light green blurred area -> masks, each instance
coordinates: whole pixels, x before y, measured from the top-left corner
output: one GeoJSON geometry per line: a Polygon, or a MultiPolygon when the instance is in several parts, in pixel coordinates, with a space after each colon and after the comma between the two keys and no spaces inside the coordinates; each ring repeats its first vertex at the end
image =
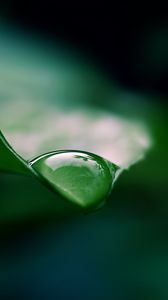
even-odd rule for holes
{"type": "MultiPolygon", "coordinates": [[[[167,235],[168,223],[167,218],[168,214],[167,155],[168,151],[167,128],[167,105],[159,101],[159,97],[148,95],[137,94],[123,89],[106,79],[96,68],[84,63],[75,65],[72,59],[71,68],[67,62],[67,51],[60,51],[63,60],[58,59],[54,49],[50,45],[50,53],[47,57],[55,56],[55,65],[52,59],[45,60],[45,48],[37,47],[38,59],[33,62],[34,47],[30,45],[30,40],[26,39],[25,44],[21,43],[21,55],[12,44],[12,62],[4,59],[8,54],[5,49],[11,50],[11,46],[4,48],[7,33],[4,33],[4,45],[1,41],[0,55],[1,59],[0,79],[0,103],[14,102],[19,99],[22,103],[22,97],[26,90],[27,99],[42,99],[41,103],[48,97],[48,104],[56,99],[69,111],[77,106],[82,107],[88,106],[94,109],[107,110],[111,113],[116,113],[131,120],[139,119],[147,123],[153,137],[153,146],[144,159],[123,173],[117,182],[106,205],[101,210],[89,215],[84,215],[77,209],[53,194],[34,179],[22,175],[6,174],[0,174],[0,229],[1,237],[0,260],[1,264],[0,275],[0,296],[12,294],[29,299],[55,299],[56,295],[60,299],[101,299],[128,299],[167,300],[168,296],[167,282],[168,274],[167,268],[168,260],[168,240],[167,235]],[[41,68],[41,75],[38,88],[33,85],[34,80],[21,66],[25,56],[31,57],[30,62],[26,58],[26,63],[37,80],[36,67],[41,68]],[[11,75],[13,86],[7,85],[11,75]],[[26,55],[27,43],[30,49],[26,55]]],[[[8,118],[12,120],[12,114],[17,112],[10,110],[8,118]]]]}

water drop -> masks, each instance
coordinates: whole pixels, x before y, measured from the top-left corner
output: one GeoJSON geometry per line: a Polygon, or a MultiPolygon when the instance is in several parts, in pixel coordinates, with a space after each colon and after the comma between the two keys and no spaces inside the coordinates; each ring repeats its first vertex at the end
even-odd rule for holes
{"type": "Polygon", "coordinates": [[[59,151],[51,152],[40,156],[30,161],[30,165],[41,178],[45,179],[50,186],[60,193],[62,196],[83,208],[87,208],[92,206],[96,207],[101,206],[107,196],[110,192],[115,176],[116,166],[108,162],[103,158],[91,153],[80,151],[69,151],[61,150],[59,151]]]}

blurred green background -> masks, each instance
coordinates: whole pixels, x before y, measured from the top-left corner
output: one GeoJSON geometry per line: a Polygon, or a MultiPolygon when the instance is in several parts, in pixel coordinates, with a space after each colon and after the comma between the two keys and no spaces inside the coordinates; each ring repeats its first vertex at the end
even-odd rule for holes
{"type": "MultiPolygon", "coordinates": [[[[118,81],[116,73],[112,72],[114,91],[113,99],[108,99],[105,86],[101,95],[96,88],[86,84],[85,89],[85,98],[81,94],[80,102],[84,105],[102,109],[106,108],[113,113],[118,113],[129,118],[137,118],[147,122],[153,137],[154,144],[152,148],[144,159],[123,173],[117,182],[106,205],[100,210],[92,214],[84,215],[68,203],[62,203],[61,199],[56,200],[57,218],[54,209],[49,204],[55,196],[48,191],[32,178],[11,174],[0,174],[0,299],[79,299],[83,300],[88,299],[127,299],[168,300],[168,239],[167,235],[168,223],[168,208],[167,155],[168,151],[167,128],[167,104],[165,90],[162,85],[165,79],[167,60],[167,52],[165,46],[166,26],[158,25],[156,32],[153,23],[151,23],[152,33],[149,40],[147,36],[150,31],[146,30],[146,35],[135,41],[140,54],[135,54],[130,65],[130,70],[136,68],[136,77],[138,84],[134,87],[135,81],[116,83],[117,91],[114,82],[118,81]],[[31,204],[25,207],[24,203],[31,204]],[[138,42],[142,47],[142,49],[138,46],[138,42]],[[162,35],[158,33],[161,29],[162,35]]],[[[138,49],[132,43],[132,50],[138,49]]],[[[76,101],[68,100],[76,106],[76,101]]],[[[2,95],[0,101],[4,101],[2,95]]]]}

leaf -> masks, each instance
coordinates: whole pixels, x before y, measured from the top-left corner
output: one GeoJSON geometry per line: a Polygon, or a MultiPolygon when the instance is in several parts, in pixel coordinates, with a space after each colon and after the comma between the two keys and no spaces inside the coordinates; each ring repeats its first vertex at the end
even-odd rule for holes
{"type": "Polygon", "coordinates": [[[64,149],[67,150],[79,150],[94,153],[120,167],[120,172],[128,167],[144,156],[145,151],[149,149],[151,143],[149,134],[145,126],[137,121],[128,119],[103,109],[99,110],[97,104],[117,94],[116,89],[112,87],[111,82],[97,70],[97,68],[71,53],[64,51],[60,48],[47,48],[43,45],[30,40],[24,45],[21,38],[16,38],[1,34],[0,37],[1,41],[0,58],[1,67],[0,72],[0,99],[1,103],[0,120],[0,127],[12,147],[12,149],[1,134],[1,150],[0,169],[19,172],[27,174],[30,173],[30,168],[26,166],[26,161],[34,158],[47,152],[64,149]]]}
{"type": "MultiPolygon", "coordinates": [[[[120,167],[114,179],[116,179],[120,173],[141,158],[149,146],[149,140],[148,135],[144,128],[135,122],[131,122],[123,118],[103,112],[90,110],[82,110],[67,112],[57,108],[53,104],[47,105],[34,104],[30,101],[25,103],[24,101],[20,104],[15,101],[15,108],[17,112],[17,117],[12,119],[9,126],[4,122],[4,126],[6,135],[19,156],[14,156],[16,163],[16,158],[25,158],[17,161],[25,166],[24,162],[44,153],[59,150],[78,150],[92,152],[104,158],[114,164],[120,167]],[[31,120],[26,123],[19,120],[31,120]],[[20,117],[18,114],[20,111],[20,117]]],[[[90,180],[90,190],[94,189],[94,195],[91,199],[86,189],[82,186],[86,180],[79,184],[79,173],[74,173],[70,165],[68,170],[73,176],[68,175],[68,182],[67,179],[67,171],[60,173],[58,177],[54,177],[56,181],[54,188],[59,192],[67,199],[85,208],[84,204],[88,206],[98,205],[100,199],[95,196],[101,194],[99,191],[100,184],[93,183],[94,181],[90,180]],[[73,196],[68,197],[72,186],[75,187],[75,193],[73,187],[73,196]],[[68,194],[63,191],[69,189],[68,194]],[[79,194],[82,199],[79,203],[79,194]],[[62,179],[60,188],[60,175],[62,179]],[[78,184],[75,185],[75,179],[78,184]],[[81,190],[80,194],[77,190],[81,190]]],[[[40,167],[35,174],[47,187],[52,188],[52,177],[47,176],[40,167]],[[44,178],[40,178],[43,173],[44,178]]],[[[12,166],[12,170],[16,167],[16,171],[23,171],[19,163],[17,166],[12,166]]],[[[3,115],[5,115],[6,106],[2,106],[3,115]]],[[[8,170],[11,163],[6,161],[8,170]]],[[[102,197],[105,197],[107,192],[103,192],[102,197]]],[[[28,167],[25,171],[31,172],[28,167]]],[[[84,169],[80,171],[85,175],[84,169]]],[[[104,191],[109,191],[105,187],[104,191]]]]}

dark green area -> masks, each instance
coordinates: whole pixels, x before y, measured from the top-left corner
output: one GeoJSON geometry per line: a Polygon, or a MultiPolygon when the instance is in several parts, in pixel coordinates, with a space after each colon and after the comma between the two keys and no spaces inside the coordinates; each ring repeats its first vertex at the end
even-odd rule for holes
{"type": "MultiPolygon", "coordinates": [[[[1,173],[0,178],[0,299],[57,299],[62,300],[66,299],[83,300],[89,299],[102,300],[168,300],[168,294],[168,195],[167,172],[168,168],[167,111],[167,105],[156,96],[154,100],[150,95],[150,102],[143,100],[142,95],[136,95],[122,91],[117,97],[108,101],[101,100],[104,94],[90,102],[92,106],[106,107],[110,112],[118,112],[129,118],[138,118],[147,121],[153,137],[153,147],[147,155],[145,159],[133,166],[129,170],[124,172],[116,183],[106,205],[99,210],[91,214],[84,215],[75,207],[64,201],[45,187],[37,180],[29,176],[1,173]]],[[[11,159],[11,166],[16,167],[16,163],[9,149],[6,159],[11,159]]],[[[5,166],[7,162],[0,156],[0,163],[5,166]]],[[[24,171],[22,163],[18,166],[24,171]]]]}

